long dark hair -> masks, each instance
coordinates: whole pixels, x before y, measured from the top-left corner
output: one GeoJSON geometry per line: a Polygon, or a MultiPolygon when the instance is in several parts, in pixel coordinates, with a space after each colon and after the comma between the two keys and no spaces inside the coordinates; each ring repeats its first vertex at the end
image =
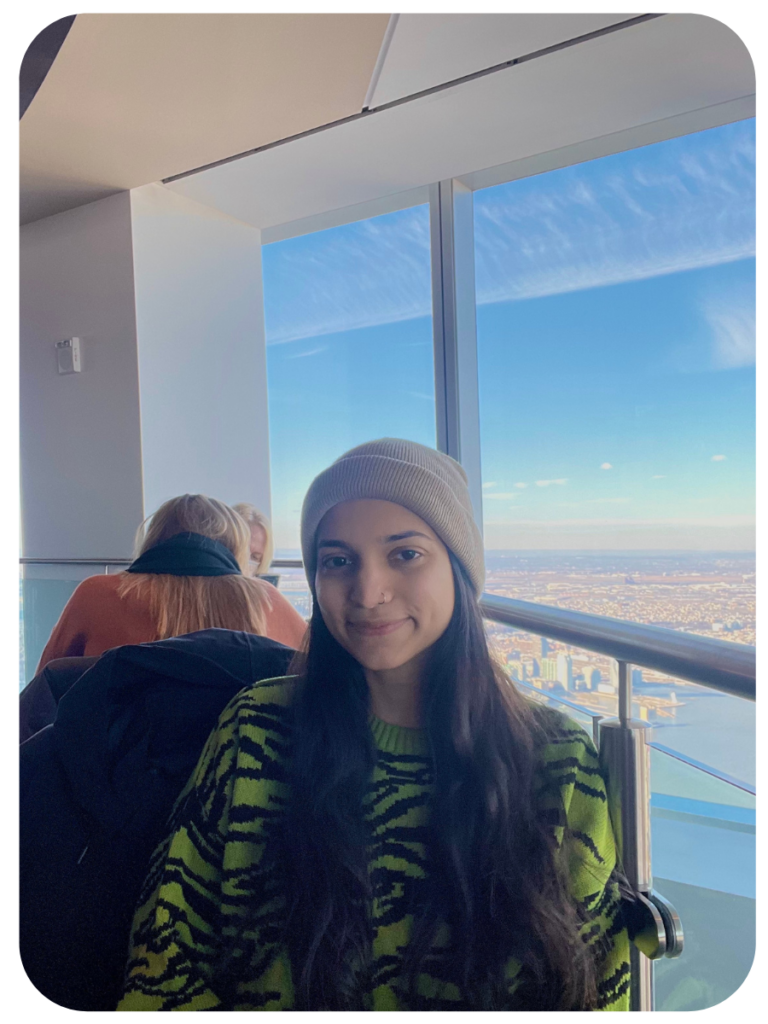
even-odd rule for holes
{"type": "MultiPolygon", "coordinates": [[[[420,969],[453,980],[461,992],[460,1009],[590,1009],[597,995],[593,956],[578,934],[579,914],[568,894],[566,869],[559,856],[552,818],[536,811],[537,754],[547,731],[535,706],[526,701],[491,660],[475,595],[461,565],[451,554],[456,602],[448,628],[432,648],[422,692],[423,720],[435,770],[428,843],[428,877],[405,956],[400,987],[404,1006],[419,1009],[416,979],[420,969]],[[511,1002],[504,970],[511,956],[522,962],[520,983],[511,1002]],[[448,924],[452,944],[435,952],[435,937],[442,924],[448,924]]],[[[370,964],[373,929],[363,801],[375,759],[370,729],[368,691],[362,668],[331,636],[315,603],[293,708],[291,794],[274,863],[279,864],[287,906],[284,939],[291,957],[297,1009],[357,1009],[370,964]]]]}

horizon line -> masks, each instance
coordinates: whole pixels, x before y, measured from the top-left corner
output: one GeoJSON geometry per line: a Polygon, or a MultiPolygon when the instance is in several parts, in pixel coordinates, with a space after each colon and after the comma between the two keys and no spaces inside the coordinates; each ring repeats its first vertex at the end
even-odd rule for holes
{"type": "MultiPolygon", "coordinates": [[[[500,553],[541,554],[613,555],[627,554],[650,555],[682,555],[689,556],[712,555],[735,556],[733,555],[756,556],[756,549],[682,549],[660,548],[636,548],[614,549],[570,548],[566,549],[554,548],[485,548],[485,555],[500,553]]],[[[293,554],[278,555],[277,551],[295,553],[301,556],[301,548],[276,548],[274,558],[293,557],[293,554]]]]}

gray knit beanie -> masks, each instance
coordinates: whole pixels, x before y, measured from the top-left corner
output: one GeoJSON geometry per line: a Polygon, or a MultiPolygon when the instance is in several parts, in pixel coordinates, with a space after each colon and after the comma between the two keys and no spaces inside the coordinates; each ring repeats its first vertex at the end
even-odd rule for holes
{"type": "Polygon", "coordinates": [[[314,479],[304,500],[301,521],[301,543],[307,579],[313,589],[316,566],[316,531],[324,514],[339,502],[361,499],[387,500],[405,507],[426,522],[465,568],[479,597],[483,589],[485,574],[483,541],[474,518],[465,472],[460,464],[447,455],[425,446],[402,439],[383,438],[357,446],[344,454],[314,479]]]}

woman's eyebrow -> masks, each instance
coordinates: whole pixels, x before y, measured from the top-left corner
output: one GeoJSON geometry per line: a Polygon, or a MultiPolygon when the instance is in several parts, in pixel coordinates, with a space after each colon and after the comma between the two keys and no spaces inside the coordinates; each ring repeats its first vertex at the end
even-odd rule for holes
{"type": "Polygon", "coordinates": [[[422,537],[425,539],[430,540],[431,538],[421,532],[415,531],[407,531],[402,533],[389,536],[384,539],[384,543],[389,543],[413,537],[422,537]]]}
{"type": "MultiPolygon", "coordinates": [[[[421,537],[427,540],[432,540],[429,536],[418,531],[407,531],[378,539],[380,543],[390,543],[395,542],[413,537],[421,537]]],[[[341,548],[350,551],[354,550],[352,546],[342,540],[329,538],[318,541],[317,548],[332,547],[341,548]]]]}

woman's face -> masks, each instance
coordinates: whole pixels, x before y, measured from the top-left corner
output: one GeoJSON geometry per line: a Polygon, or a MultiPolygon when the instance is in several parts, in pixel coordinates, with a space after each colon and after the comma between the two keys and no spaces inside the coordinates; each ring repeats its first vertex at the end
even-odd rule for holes
{"type": "Polygon", "coordinates": [[[267,541],[265,529],[258,523],[250,523],[250,561],[252,572],[259,572],[267,541]]]}
{"type": "Polygon", "coordinates": [[[431,528],[414,513],[390,501],[366,499],[340,503],[326,513],[317,530],[317,566],[315,584],[319,608],[330,633],[367,671],[390,671],[411,663],[430,648],[447,628],[454,609],[454,582],[447,549],[431,528]]]}

